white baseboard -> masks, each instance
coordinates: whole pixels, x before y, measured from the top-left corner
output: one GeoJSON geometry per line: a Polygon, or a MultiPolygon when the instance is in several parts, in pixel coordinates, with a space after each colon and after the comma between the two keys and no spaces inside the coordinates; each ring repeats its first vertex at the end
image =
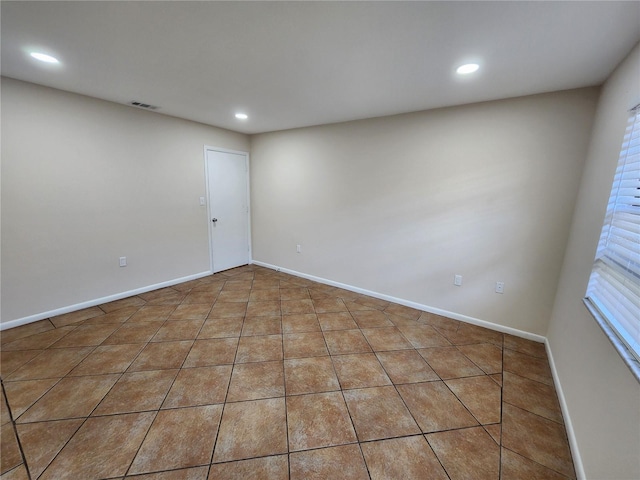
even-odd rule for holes
{"type": "Polygon", "coordinates": [[[545,346],[547,355],[549,362],[556,391],[562,412],[571,452],[576,473],[577,480],[585,480],[586,476],[583,465],[571,419],[568,406],[563,391],[556,368],[549,341],[545,340],[545,346]]]}
{"type": "Polygon", "coordinates": [[[504,333],[506,333],[540,343],[545,343],[546,338],[540,335],[535,334],[464,315],[421,304],[403,299],[345,284],[284,268],[259,261],[253,260],[250,263],[260,266],[335,287],[395,303],[419,310],[443,316],[504,333]]]}
{"type": "Polygon", "coordinates": [[[143,287],[136,289],[115,294],[52,310],[0,323],[0,331],[19,326],[63,314],[103,304],[158,289],[201,278],[212,274],[212,271],[207,271],[143,287]]]}

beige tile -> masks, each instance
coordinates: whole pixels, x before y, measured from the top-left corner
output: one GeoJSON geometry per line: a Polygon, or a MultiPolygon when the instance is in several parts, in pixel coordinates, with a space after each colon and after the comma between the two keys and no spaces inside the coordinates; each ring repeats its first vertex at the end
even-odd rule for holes
{"type": "Polygon", "coordinates": [[[504,348],[520,352],[532,356],[544,359],[547,357],[545,348],[545,344],[507,334],[504,334],[504,348]]]}
{"type": "Polygon", "coordinates": [[[5,352],[21,350],[38,350],[47,348],[77,328],[76,326],[67,326],[24,337],[2,345],[2,351],[5,352]]]}
{"type": "Polygon", "coordinates": [[[101,316],[97,316],[86,320],[81,323],[85,326],[92,325],[121,324],[122,324],[128,321],[134,314],[140,310],[140,307],[130,306],[132,307],[126,307],[106,314],[101,316]]]}
{"type": "Polygon", "coordinates": [[[146,305],[173,305],[174,307],[181,304],[187,296],[187,292],[177,292],[171,294],[167,294],[160,296],[148,301],[146,305]]]}
{"type": "Polygon", "coordinates": [[[223,338],[196,340],[193,345],[184,363],[184,368],[231,364],[233,364],[235,358],[238,342],[238,337],[223,338]]]}
{"type": "Polygon", "coordinates": [[[504,372],[503,401],[515,406],[559,423],[563,423],[563,419],[560,407],[555,390],[552,386],[522,377],[508,372],[504,372]]]}
{"type": "Polygon", "coordinates": [[[80,310],[56,316],[50,318],[51,323],[57,328],[63,327],[69,325],[80,322],[87,319],[103,315],[106,313],[98,307],[91,307],[89,308],[80,310]]]}
{"type": "Polygon", "coordinates": [[[385,327],[381,328],[366,328],[360,329],[374,351],[384,351],[408,349],[413,349],[413,346],[409,342],[396,327],[385,327]]]}
{"type": "Polygon", "coordinates": [[[8,471],[0,476],[0,480],[30,480],[28,473],[24,464],[21,464],[16,467],[8,471]]]}
{"type": "Polygon", "coordinates": [[[256,457],[281,454],[287,453],[286,411],[284,397],[225,404],[219,433],[213,457],[214,463],[246,459],[256,457]]]}
{"type": "Polygon", "coordinates": [[[501,443],[501,423],[496,423],[498,424],[483,425],[483,427],[496,443],[496,444],[500,445],[501,443]]]}
{"type": "Polygon", "coordinates": [[[179,370],[156,370],[130,373],[125,373],[116,383],[92,414],[94,416],[146,411],[159,409],[179,370]]]}
{"type": "Polygon", "coordinates": [[[321,331],[320,324],[318,321],[318,316],[315,314],[295,314],[291,315],[286,315],[282,317],[282,330],[284,334],[293,333],[316,332],[321,331]]]}
{"type": "Polygon", "coordinates": [[[63,377],[85,358],[93,349],[92,347],[81,347],[77,348],[70,348],[46,350],[36,357],[16,370],[5,379],[9,381],[26,380],[63,377]]]}
{"type": "Polygon", "coordinates": [[[152,412],[130,414],[91,418],[86,421],[56,457],[40,478],[42,480],[58,480],[62,478],[87,479],[124,476],[155,416],[152,412]]]}
{"type": "Polygon", "coordinates": [[[453,480],[463,479],[494,480],[499,477],[500,469],[500,448],[482,428],[477,428],[460,429],[426,435],[427,440],[449,476],[453,480]]]}
{"type": "Polygon", "coordinates": [[[125,323],[102,343],[103,345],[124,344],[143,344],[148,342],[159,329],[163,325],[159,322],[143,322],[139,323],[125,323]]]}
{"type": "Polygon", "coordinates": [[[492,344],[486,343],[482,344],[464,345],[457,347],[463,354],[479,367],[487,374],[494,374],[502,372],[502,349],[492,344]]]}
{"type": "Polygon", "coordinates": [[[326,344],[331,355],[337,355],[359,353],[365,353],[372,352],[371,347],[364,336],[358,328],[353,330],[332,330],[323,332],[326,344]]]}
{"type": "Polygon", "coordinates": [[[207,465],[210,461],[223,408],[222,405],[207,405],[197,407],[163,410],[158,413],[129,470],[131,474],[207,465]]]}
{"type": "Polygon", "coordinates": [[[150,301],[156,299],[171,295],[176,295],[174,294],[181,293],[179,291],[170,287],[166,287],[158,289],[152,291],[139,294],[138,297],[139,297],[146,301],[148,306],[150,301]]]}
{"type": "Polygon", "coordinates": [[[281,360],[283,359],[282,340],[282,335],[270,335],[266,336],[241,337],[239,343],[235,361],[237,363],[259,362],[281,360]]]}
{"type": "Polygon", "coordinates": [[[240,479],[263,480],[289,480],[289,463],[286,455],[275,455],[266,457],[250,459],[211,465],[211,470],[209,476],[209,480],[236,480],[240,479]]]}
{"type": "Polygon", "coordinates": [[[335,312],[331,313],[320,313],[317,317],[323,331],[338,330],[346,330],[357,329],[358,327],[350,313],[346,312],[335,312]]]}
{"type": "Polygon", "coordinates": [[[205,305],[212,306],[217,299],[219,298],[218,291],[205,290],[205,291],[192,291],[188,294],[187,294],[182,303],[186,305],[187,304],[200,304],[205,305]]]}
{"type": "Polygon", "coordinates": [[[340,391],[287,397],[287,419],[289,446],[289,452],[352,443],[357,440],[344,399],[340,391]]]}
{"type": "Polygon", "coordinates": [[[423,348],[444,346],[448,346],[451,344],[445,338],[432,327],[428,325],[421,325],[400,325],[398,328],[414,348],[423,348]]]}
{"type": "Polygon", "coordinates": [[[245,291],[250,292],[252,285],[252,281],[248,279],[247,280],[237,279],[239,280],[230,280],[226,281],[222,290],[225,291],[245,291]]]}
{"type": "Polygon", "coordinates": [[[78,327],[58,341],[49,347],[51,348],[82,347],[83,346],[95,346],[100,344],[116,330],[119,328],[120,324],[108,324],[104,325],[82,325],[78,327]]]}
{"type": "Polygon", "coordinates": [[[0,332],[0,343],[3,345],[25,337],[55,329],[53,324],[47,319],[43,320],[16,327],[4,330],[0,332]]]}
{"type": "Polygon", "coordinates": [[[210,367],[186,368],[181,370],[161,408],[188,407],[202,405],[209,405],[219,403],[224,403],[231,374],[232,365],[221,365],[210,367]]]}
{"type": "Polygon", "coordinates": [[[311,299],[302,299],[300,300],[282,300],[281,303],[282,314],[285,315],[295,314],[299,314],[316,313],[314,309],[313,304],[311,299]]]}
{"type": "MultiPolygon", "coordinates": [[[[12,421],[11,415],[8,408],[7,401],[5,397],[4,391],[0,391],[0,426],[4,425],[12,421]]],[[[12,411],[14,408],[12,405],[12,411]]],[[[13,382],[16,383],[18,382],[13,382]]]]}
{"type": "Polygon", "coordinates": [[[216,301],[216,302],[211,310],[208,318],[225,318],[244,317],[246,313],[247,307],[247,302],[226,302],[216,301]]]}
{"type": "Polygon", "coordinates": [[[175,369],[181,367],[193,343],[193,341],[182,341],[151,343],[147,344],[139,355],[129,368],[128,371],[158,370],[163,369],[175,369]]]}
{"type": "Polygon", "coordinates": [[[382,311],[372,310],[370,311],[352,311],[351,314],[356,322],[360,328],[367,328],[390,327],[394,326],[393,324],[382,311]]]}
{"type": "Polygon", "coordinates": [[[417,383],[400,385],[396,387],[408,408],[424,433],[474,426],[479,424],[443,382],[438,382],[417,383]]]}
{"type": "Polygon", "coordinates": [[[13,382],[6,382],[4,385],[6,392],[7,398],[11,407],[11,411],[14,419],[18,419],[22,414],[38,400],[52,387],[60,380],[57,378],[48,378],[50,379],[32,380],[13,382]]]}
{"type": "Polygon", "coordinates": [[[539,464],[505,448],[502,448],[501,463],[501,478],[505,480],[566,480],[569,478],[539,464]]]}
{"type": "Polygon", "coordinates": [[[249,296],[248,301],[251,302],[280,301],[280,292],[278,288],[262,289],[258,289],[254,286],[249,296]]]}
{"type": "Polygon", "coordinates": [[[402,399],[398,394],[393,386],[387,386],[344,391],[344,397],[359,440],[360,442],[365,441],[419,434],[421,430],[413,419],[402,399]]]}
{"type": "Polygon", "coordinates": [[[109,375],[104,375],[80,377],[70,377],[62,379],[32,406],[18,419],[18,423],[85,417],[89,416],[93,410],[116,382],[119,377],[116,373],[109,375]]]}
{"type": "Polygon", "coordinates": [[[347,300],[345,301],[345,305],[349,311],[350,312],[361,311],[376,310],[376,308],[358,303],[354,300],[347,300]]]}
{"type": "Polygon", "coordinates": [[[223,289],[217,297],[217,301],[225,303],[245,303],[249,301],[250,294],[250,290],[240,289],[223,289]]]}
{"type": "Polygon", "coordinates": [[[576,478],[566,433],[564,426],[535,414],[531,413],[504,402],[503,407],[502,446],[544,466],[571,478],[576,478]]]}
{"type": "Polygon", "coordinates": [[[504,370],[526,378],[552,386],[553,386],[553,381],[550,368],[546,358],[540,358],[511,350],[505,348],[503,354],[503,366],[504,370]]]}
{"type": "Polygon", "coordinates": [[[441,330],[441,332],[449,341],[455,345],[459,345],[483,343],[492,343],[502,348],[503,340],[503,333],[462,322],[456,330],[441,330]]]}
{"type": "Polygon", "coordinates": [[[0,475],[16,467],[22,463],[22,457],[12,422],[8,423],[0,427],[0,475]]]}
{"type": "Polygon", "coordinates": [[[481,370],[459,351],[454,347],[440,347],[436,348],[428,348],[417,350],[429,364],[438,375],[443,379],[455,378],[481,375],[485,372],[481,370]]]}
{"type": "Polygon", "coordinates": [[[403,479],[448,480],[446,473],[423,436],[421,435],[363,443],[361,446],[372,480],[403,479]]]}
{"type": "Polygon", "coordinates": [[[243,325],[243,317],[231,317],[227,318],[210,318],[206,320],[198,336],[198,339],[218,338],[239,337],[241,333],[243,325]]]}
{"type": "Polygon", "coordinates": [[[202,466],[201,467],[197,467],[160,472],[124,477],[127,479],[136,480],[207,480],[208,466],[202,466]]]}
{"type": "Polygon", "coordinates": [[[280,293],[280,300],[284,301],[305,300],[310,300],[309,290],[305,288],[296,287],[290,288],[282,288],[281,286],[280,293]]]}
{"type": "Polygon", "coordinates": [[[424,360],[415,350],[399,350],[401,351],[381,352],[377,352],[376,355],[391,380],[395,384],[414,383],[439,380],[438,376],[424,360]]]}
{"type": "Polygon", "coordinates": [[[181,304],[174,310],[168,318],[170,320],[202,320],[206,319],[212,309],[210,304],[181,304]]]}
{"type": "Polygon", "coordinates": [[[360,295],[354,299],[355,302],[362,305],[371,307],[378,310],[383,310],[390,305],[390,302],[372,297],[364,295],[360,295]]]}
{"type": "Polygon", "coordinates": [[[281,316],[280,305],[280,300],[271,300],[273,301],[261,302],[249,302],[247,305],[247,317],[277,316],[281,316]]]}
{"type": "Polygon", "coordinates": [[[320,332],[309,332],[305,333],[286,334],[283,336],[284,358],[288,359],[293,358],[302,358],[329,355],[325,342],[323,334],[320,332]]]}
{"type": "Polygon", "coordinates": [[[199,333],[201,328],[205,321],[201,319],[199,320],[180,320],[166,322],[158,331],[151,340],[151,342],[162,342],[184,340],[195,340],[199,333]]]}
{"type": "Polygon", "coordinates": [[[113,312],[123,308],[132,307],[139,307],[143,306],[146,302],[141,297],[133,296],[100,305],[100,309],[107,313],[113,312]]]}
{"type": "Polygon", "coordinates": [[[244,336],[271,335],[278,335],[282,333],[282,324],[280,316],[260,316],[256,317],[249,317],[245,318],[241,335],[244,336]]]}
{"type": "Polygon", "coordinates": [[[41,422],[17,425],[17,430],[30,472],[33,478],[40,476],[45,469],[79,428],[84,420],[82,419],[73,419],[71,420],[62,420],[47,422],[41,422]]]}
{"type": "Polygon", "coordinates": [[[7,376],[43,352],[43,350],[27,350],[23,351],[0,351],[0,373],[3,378],[7,378],[7,376]]]}
{"type": "Polygon", "coordinates": [[[136,313],[131,316],[128,321],[129,323],[144,322],[163,321],[167,320],[176,307],[172,305],[146,305],[138,309],[136,313]]]}
{"type": "Polygon", "coordinates": [[[397,304],[391,303],[384,309],[385,313],[406,317],[411,319],[416,320],[420,317],[423,312],[412,308],[397,304]]]}
{"type": "Polygon", "coordinates": [[[374,354],[364,354],[342,355],[332,357],[333,364],[340,382],[342,389],[348,389],[390,385],[392,383],[374,354]]]}
{"type": "Polygon", "coordinates": [[[284,374],[283,365],[282,361],[274,361],[272,362],[265,362],[238,364],[234,365],[227,397],[227,402],[233,402],[266,398],[281,397],[285,395],[284,374]]]}
{"type": "Polygon", "coordinates": [[[68,374],[71,376],[95,375],[113,373],[123,373],[130,365],[143,348],[144,344],[123,344],[121,345],[107,345],[99,346],[92,352],[77,366],[68,374]]]}
{"type": "MultiPolygon", "coordinates": [[[[384,313],[390,321],[397,327],[407,327],[424,326],[424,324],[420,323],[419,320],[415,319],[408,318],[404,316],[395,315],[387,312],[384,313]]],[[[447,346],[451,343],[447,342],[447,346]]]]}
{"type": "Polygon", "coordinates": [[[349,312],[343,300],[339,298],[333,297],[328,297],[330,298],[314,299],[312,300],[315,311],[319,314],[321,313],[338,312],[349,312]]]}
{"type": "Polygon", "coordinates": [[[333,363],[329,357],[314,357],[312,358],[304,358],[285,360],[284,365],[287,395],[296,395],[310,393],[316,393],[339,390],[340,386],[334,370],[333,363]]]}
{"type": "Polygon", "coordinates": [[[316,480],[335,479],[368,480],[369,476],[360,449],[357,445],[351,444],[306,451],[290,453],[291,480],[316,480]]]}
{"type": "Polygon", "coordinates": [[[445,383],[472,414],[480,424],[489,424],[501,422],[501,388],[492,380],[486,376],[478,376],[476,377],[470,377],[446,380],[445,383]]]}

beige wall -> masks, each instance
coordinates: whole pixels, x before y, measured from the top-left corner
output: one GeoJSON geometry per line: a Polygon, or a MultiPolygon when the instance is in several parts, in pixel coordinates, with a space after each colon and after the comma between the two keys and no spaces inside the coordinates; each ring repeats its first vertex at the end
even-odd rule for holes
{"type": "Polygon", "coordinates": [[[205,195],[203,147],[207,145],[249,151],[249,139],[245,135],[112,103],[3,78],[2,92],[2,323],[19,319],[175,279],[209,271],[207,208],[199,206],[199,197],[205,195]],[[119,256],[127,256],[128,266],[120,269],[118,262],[119,256]]]}
{"type": "Polygon", "coordinates": [[[640,386],[582,303],[596,250],[628,115],[628,109],[640,102],[640,45],[637,45],[627,59],[621,64],[604,85],[598,107],[561,275],[548,333],[548,340],[573,426],[587,479],[640,479],[640,386]]]}
{"type": "Polygon", "coordinates": [[[560,92],[368,120],[264,134],[253,136],[251,168],[253,256],[255,260],[473,318],[537,334],[545,335],[557,284],[598,93],[594,88],[560,92]],[[503,296],[494,292],[495,281],[506,282],[503,296]],[[453,286],[454,273],[463,275],[463,287],[453,286]],[[302,253],[296,254],[296,244],[302,244],[302,253]]]}

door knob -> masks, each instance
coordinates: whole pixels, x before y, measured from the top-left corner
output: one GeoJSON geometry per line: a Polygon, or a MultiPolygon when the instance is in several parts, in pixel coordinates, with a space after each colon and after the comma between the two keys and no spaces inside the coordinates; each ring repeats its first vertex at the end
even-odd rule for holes
{"type": "Polygon", "coordinates": [[[216,218],[212,218],[212,222],[215,223],[219,220],[216,218]]]}

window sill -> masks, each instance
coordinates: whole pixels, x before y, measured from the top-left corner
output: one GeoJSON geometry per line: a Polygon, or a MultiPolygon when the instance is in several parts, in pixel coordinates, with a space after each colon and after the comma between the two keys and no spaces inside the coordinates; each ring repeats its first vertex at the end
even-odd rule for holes
{"type": "Polygon", "coordinates": [[[588,310],[594,318],[619,354],[626,365],[631,371],[638,382],[640,382],[640,364],[629,350],[627,346],[619,339],[617,335],[605,320],[600,313],[591,303],[586,297],[583,302],[588,310]]]}

